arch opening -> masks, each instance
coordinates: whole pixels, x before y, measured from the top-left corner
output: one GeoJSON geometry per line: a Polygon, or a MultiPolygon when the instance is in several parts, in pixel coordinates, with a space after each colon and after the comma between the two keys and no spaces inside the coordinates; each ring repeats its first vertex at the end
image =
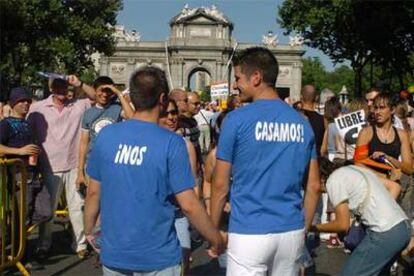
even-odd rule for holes
{"type": "Polygon", "coordinates": [[[206,90],[206,87],[210,86],[212,78],[210,73],[207,69],[200,67],[196,67],[198,68],[195,68],[189,73],[187,81],[187,87],[192,91],[202,91],[206,90]]]}

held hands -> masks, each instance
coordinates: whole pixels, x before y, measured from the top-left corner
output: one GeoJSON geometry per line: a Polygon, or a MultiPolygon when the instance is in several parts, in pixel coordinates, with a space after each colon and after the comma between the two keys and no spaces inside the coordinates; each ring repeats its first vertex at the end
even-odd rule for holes
{"type": "Polygon", "coordinates": [[[99,253],[98,254],[100,253],[100,249],[98,248],[96,244],[96,240],[94,236],[92,235],[86,235],[86,239],[90,245],[91,245],[95,252],[99,253]]]}
{"type": "Polygon", "coordinates": [[[216,258],[224,252],[227,246],[228,240],[228,233],[223,231],[219,231],[220,234],[214,243],[212,243],[210,247],[207,251],[208,255],[213,258],[216,258]]]}
{"type": "Polygon", "coordinates": [[[40,150],[38,146],[34,144],[30,144],[25,146],[24,146],[18,149],[18,155],[22,155],[22,156],[26,155],[30,155],[37,154],[41,151],[40,150]]]}

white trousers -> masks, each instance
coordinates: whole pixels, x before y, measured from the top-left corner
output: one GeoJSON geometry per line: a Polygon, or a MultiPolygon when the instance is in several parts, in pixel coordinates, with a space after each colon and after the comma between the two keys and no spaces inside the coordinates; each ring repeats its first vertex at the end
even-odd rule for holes
{"type": "Polygon", "coordinates": [[[202,153],[206,152],[209,150],[211,141],[210,136],[210,126],[208,125],[200,125],[198,126],[200,131],[199,142],[201,149],[202,153]]]}
{"type": "MultiPolygon", "coordinates": [[[[70,219],[76,240],[76,250],[77,252],[86,248],[86,241],[84,233],[83,215],[82,206],[84,205],[84,201],[81,197],[76,188],[76,184],[75,183],[77,175],[77,168],[68,171],[53,173],[48,173],[43,175],[46,186],[50,194],[52,207],[53,212],[57,209],[58,203],[64,186],[65,189],[66,197],[70,219]]],[[[52,221],[40,225],[39,231],[39,248],[46,250],[50,250],[52,239],[52,227],[53,221],[52,221]]]]}
{"type": "Polygon", "coordinates": [[[300,263],[300,258],[303,253],[305,233],[304,229],[297,230],[283,233],[259,235],[250,235],[229,233],[229,239],[227,253],[227,276],[264,276],[268,275],[289,276],[295,276],[299,275],[300,263]]]}

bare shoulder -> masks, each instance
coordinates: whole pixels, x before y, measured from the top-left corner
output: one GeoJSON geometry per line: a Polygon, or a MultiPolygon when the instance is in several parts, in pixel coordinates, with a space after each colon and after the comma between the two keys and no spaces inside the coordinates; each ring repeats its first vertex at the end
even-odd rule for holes
{"type": "Polygon", "coordinates": [[[368,144],[372,139],[373,135],[373,131],[371,126],[368,126],[364,128],[359,132],[357,140],[357,146],[368,144]]]}
{"type": "Polygon", "coordinates": [[[368,138],[366,139],[371,140],[373,135],[373,130],[372,126],[366,126],[368,127],[364,127],[361,131],[360,130],[359,137],[368,138]]]}
{"type": "Polygon", "coordinates": [[[411,136],[413,132],[412,131],[411,129],[409,133],[408,131],[403,129],[398,129],[397,127],[397,133],[401,140],[402,139],[409,139],[409,136],[411,136]]]}

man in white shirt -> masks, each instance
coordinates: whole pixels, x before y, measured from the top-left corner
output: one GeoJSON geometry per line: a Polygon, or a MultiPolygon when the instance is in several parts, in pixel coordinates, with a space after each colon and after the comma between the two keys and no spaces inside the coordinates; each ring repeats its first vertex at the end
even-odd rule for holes
{"type": "Polygon", "coordinates": [[[210,122],[211,118],[214,113],[205,109],[205,105],[203,104],[201,109],[200,110],[193,118],[197,121],[198,127],[200,131],[199,143],[201,148],[201,151],[203,154],[208,152],[210,144],[210,122]]]}

